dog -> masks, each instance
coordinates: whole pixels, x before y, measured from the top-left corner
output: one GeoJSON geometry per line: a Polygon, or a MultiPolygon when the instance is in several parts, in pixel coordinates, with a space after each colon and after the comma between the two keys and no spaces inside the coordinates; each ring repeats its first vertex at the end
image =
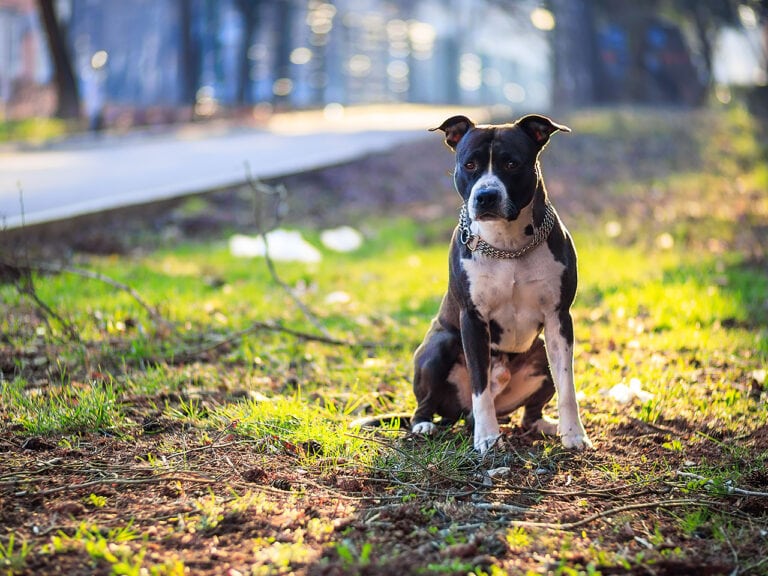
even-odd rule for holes
{"type": "Polygon", "coordinates": [[[473,447],[483,454],[495,445],[500,436],[499,419],[523,406],[522,428],[547,435],[559,434],[565,448],[581,449],[592,446],[580,418],[574,383],[573,361],[574,331],[570,309],[577,289],[577,259],[572,239],[549,201],[538,158],[554,132],[570,132],[570,128],[533,113],[510,124],[476,125],[466,116],[452,116],[431,131],[443,131],[446,145],[455,152],[454,186],[464,202],[450,245],[448,287],[435,319],[414,355],[413,389],[418,403],[410,423],[412,434],[433,434],[439,425],[451,425],[463,417],[473,424],[473,447]],[[543,416],[542,409],[557,392],[559,423],[543,416]]]}

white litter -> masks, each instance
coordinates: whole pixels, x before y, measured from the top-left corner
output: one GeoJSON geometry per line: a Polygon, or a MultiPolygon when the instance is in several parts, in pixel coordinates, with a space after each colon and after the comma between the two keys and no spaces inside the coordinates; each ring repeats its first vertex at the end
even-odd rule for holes
{"type": "MultiPolygon", "coordinates": [[[[281,229],[276,229],[266,234],[269,256],[273,261],[312,263],[321,262],[322,256],[318,249],[304,239],[300,232],[281,229]]],[[[266,252],[264,240],[261,236],[250,236],[237,234],[230,237],[229,242],[230,253],[235,257],[244,258],[264,257],[266,252]]]]}
{"type": "Polygon", "coordinates": [[[644,403],[652,399],[654,395],[646,390],[642,389],[642,384],[640,380],[636,378],[632,378],[628,385],[623,382],[618,383],[608,390],[600,392],[620,404],[626,404],[630,402],[635,398],[644,403]]]}
{"type": "Polygon", "coordinates": [[[328,294],[325,298],[325,303],[330,305],[337,304],[345,304],[350,302],[353,298],[347,292],[341,291],[335,291],[328,294]]]}
{"type": "Polygon", "coordinates": [[[487,475],[491,478],[501,477],[509,475],[510,471],[510,467],[500,467],[487,470],[487,475]]]}
{"type": "Polygon", "coordinates": [[[326,230],[321,233],[321,241],[326,248],[338,252],[351,252],[361,247],[363,242],[363,237],[361,233],[349,226],[343,226],[326,230]]]}

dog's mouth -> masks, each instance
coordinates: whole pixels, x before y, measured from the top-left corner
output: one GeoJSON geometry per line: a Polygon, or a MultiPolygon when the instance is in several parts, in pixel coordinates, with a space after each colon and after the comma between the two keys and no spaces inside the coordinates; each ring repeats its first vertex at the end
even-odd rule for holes
{"type": "Polygon", "coordinates": [[[488,209],[481,211],[477,211],[473,220],[480,221],[486,221],[499,220],[514,221],[520,216],[520,210],[514,205],[508,204],[505,211],[488,209]]]}
{"type": "Polygon", "coordinates": [[[504,216],[496,212],[489,211],[486,211],[476,214],[474,220],[478,221],[501,220],[506,218],[504,216]]]}

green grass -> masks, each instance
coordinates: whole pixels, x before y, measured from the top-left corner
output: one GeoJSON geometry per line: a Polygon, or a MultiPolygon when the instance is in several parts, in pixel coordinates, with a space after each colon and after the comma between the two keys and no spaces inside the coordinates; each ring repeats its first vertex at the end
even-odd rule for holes
{"type": "Polygon", "coordinates": [[[3,398],[9,409],[10,422],[20,425],[29,435],[80,434],[98,431],[105,432],[116,429],[122,420],[118,398],[111,384],[92,383],[79,385],[66,382],[43,389],[32,387],[22,379],[18,378],[8,382],[4,381],[0,383],[3,398]]]}
{"type": "Polygon", "coordinates": [[[68,131],[68,127],[66,122],[61,120],[49,118],[29,118],[29,119],[6,121],[0,121],[0,142],[9,141],[17,141],[40,142],[65,135],[68,131]]]}
{"type": "MultiPolygon", "coordinates": [[[[290,298],[274,283],[262,260],[240,260],[229,255],[225,239],[209,243],[187,243],[133,256],[87,258],[85,266],[132,286],[174,326],[157,325],[130,296],[103,283],[68,274],[35,277],[39,297],[78,328],[83,342],[61,345],[62,326],[42,323],[32,304],[7,284],[0,286],[0,300],[7,311],[0,319],[5,348],[14,351],[14,377],[2,381],[0,417],[22,437],[46,436],[66,447],[99,432],[130,440],[148,436],[145,417],[171,422],[184,431],[184,445],[209,446],[230,437],[267,461],[278,459],[320,481],[345,474],[369,478],[384,501],[417,507],[411,513],[421,522],[407,538],[433,538],[445,549],[466,544],[471,515],[454,524],[440,519],[466,510],[464,496],[481,486],[486,468],[510,467],[528,483],[506,489],[532,508],[548,500],[547,483],[574,473],[592,485],[662,485],[676,496],[698,499],[722,498],[720,506],[697,505],[668,511],[675,527],[632,515],[605,530],[631,530],[642,549],[600,544],[603,537],[590,528],[565,534],[534,526],[501,524],[492,540],[507,560],[519,556],[555,559],[537,566],[557,574],[599,573],[601,567],[640,567],[687,558],[683,542],[704,539],[730,559],[730,548],[755,537],[766,524],[762,515],[751,524],[731,510],[729,490],[768,475],[768,455],[739,441],[768,424],[768,382],[756,376],[768,366],[768,276],[763,262],[741,247],[743,229],[728,211],[701,214],[690,204],[726,194],[734,170],[742,170],[746,198],[766,178],[760,145],[741,110],[715,116],[715,136],[708,142],[697,129],[682,135],[680,145],[692,154],[691,167],[670,159],[669,174],[652,183],[668,192],[663,201],[671,211],[690,210],[685,218],[660,219],[642,224],[611,211],[588,220],[575,216],[572,227],[580,258],[579,293],[573,310],[577,340],[576,375],[586,424],[596,445],[620,446],[627,427],[637,426],[658,438],[628,457],[622,452],[575,456],[550,439],[536,441],[533,448],[512,448],[490,463],[474,454],[468,434],[453,433],[416,441],[386,430],[377,436],[348,430],[348,422],[361,414],[413,410],[409,360],[437,308],[448,278],[444,236],[454,223],[442,219],[425,225],[405,219],[368,219],[366,245],[357,253],[342,255],[323,250],[322,264],[276,264],[280,274],[336,338],[380,346],[334,346],[258,329],[211,353],[176,362],[185,352],[210,344],[260,321],[276,321],[300,331],[316,332],[290,298]],[[620,406],[605,395],[612,386],[636,380],[653,398],[620,406]],[[632,235],[607,234],[613,219],[632,235]],[[672,243],[657,243],[660,234],[669,234],[672,243]],[[327,296],[341,292],[347,297],[329,302],[327,296]]],[[[338,532],[324,518],[313,518],[304,535],[254,539],[255,573],[283,573],[310,560],[301,538],[308,538],[348,571],[386,567],[403,549],[385,548],[351,528],[338,532]]],[[[85,524],[57,535],[45,547],[48,554],[84,553],[115,573],[180,574],[184,568],[178,559],[150,560],[141,532],[119,543],[119,533],[85,524]]],[[[213,534],[238,515],[278,513],[263,494],[195,494],[188,515],[178,519],[173,534],[198,531],[213,534]]],[[[636,135],[641,143],[668,129],[669,118],[595,112],[570,125],[608,143],[636,135]]],[[[421,573],[498,573],[496,567],[449,555],[420,567],[421,573]]],[[[12,532],[0,542],[0,563],[10,573],[23,571],[31,545],[12,532]]],[[[181,446],[167,441],[141,460],[161,470],[181,446]]],[[[93,492],[85,502],[95,512],[110,506],[113,499],[93,492]]],[[[574,498],[585,516],[595,510],[595,495],[574,498]]],[[[757,193],[750,218],[760,221],[768,209],[757,193]]],[[[649,186],[636,179],[616,182],[618,190],[649,186]]],[[[742,566],[765,569],[759,558],[751,557],[742,566]]],[[[305,237],[317,243],[318,231],[305,228],[305,237]]]]}
{"type": "MultiPolygon", "coordinates": [[[[107,430],[129,435],[138,433],[136,422],[124,417],[124,404],[176,391],[182,396],[159,407],[165,416],[200,431],[210,441],[230,429],[237,437],[253,441],[256,452],[281,453],[320,473],[349,469],[379,476],[406,500],[464,485],[479,465],[468,435],[449,435],[393,449],[347,432],[346,425],[363,407],[375,412],[414,409],[409,387],[410,353],[425,331],[446,281],[444,246],[391,248],[390,238],[404,238],[413,231],[408,222],[379,228],[366,256],[338,256],[326,252],[321,266],[279,265],[286,281],[311,286],[303,297],[336,336],[394,344],[372,350],[298,342],[281,334],[255,333],[224,353],[219,368],[168,366],[151,359],[179,345],[154,335],[150,321],[132,300],[104,286],[69,276],[39,278],[40,296],[78,325],[86,339],[100,340],[118,337],[127,342],[123,368],[106,383],[97,381],[71,382],[81,370],[80,355],[72,355],[64,372],[74,374],[37,389],[21,377],[1,384],[5,411],[27,434],[72,436],[107,430]],[[245,390],[258,397],[242,399],[224,395],[216,406],[206,407],[189,392],[208,389],[245,390]],[[323,298],[337,290],[351,295],[348,303],[325,307],[323,298]],[[130,318],[143,329],[121,327],[130,318]]],[[[576,359],[577,386],[586,396],[582,403],[595,440],[600,443],[603,426],[630,416],[653,425],[681,419],[696,428],[715,421],[736,434],[768,425],[768,411],[755,409],[747,384],[750,372],[768,364],[768,339],[762,295],[768,293],[766,276],[730,253],[724,259],[689,255],[684,250],[660,251],[619,247],[608,239],[576,233],[581,257],[580,295],[574,310],[578,348],[576,359]],[[625,407],[612,406],[600,394],[631,377],[639,379],[654,400],[625,407]]],[[[287,297],[271,283],[260,262],[245,262],[229,258],[223,246],[192,245],[131,260],[96,259],[92,265],[101,272],[138,287],[147,301],[161,303],[164,315],[180,326],[182,342],[203,328],[222,334],[261,319],[278,319],[290,326],[311,330],[287,297]],[[199,270],[224,279],[221,287],[209,288],[199,279],[199,270]]],[[[744,474],[767,468],[764,454],[750,467],[723,468],[721,463],[698,462],[690,469],[722,485],[726,480],[738,485],[744,474]]],[[[680,515],[680,531],[685,534],[718,534],[724,521],[705,510],[680,515]]],[[[562,471],[564,454],[553,442],[550,450],[510,462],[529,470],[562,471]]],[[[87,553],[115,565],[140,566],[144,556],[120,556],[99,540],[87,541],[87,553]]],[[[371,550],[337,541],[335,551],[350,566],[369,565],[371,550]]],[[[302,556],[291,544],[265,543],[269,562],[298,562],[302,556]]],[[[713,442],[698,436],[687,440],[669,437],[664,446],[669,458],[685,457],[691,445],[713,442]]],[[[471,570],[473,566],[457,559],[424,567],[424,573],[471,570]]],[[[617,482],[633,472],[619,464],[603,467],[602,475],[617,482]]],[[[7,286],[2,294],[13,307],[23,305],[7,286]]],[[[693,494],[710,494],[714,488],[703,485],[693,494]]],[[[515,533],[514,546],[522,547],[522,533],[515,533]]],[[[555,572],[569,574],[566,563],[555,572]]]]}

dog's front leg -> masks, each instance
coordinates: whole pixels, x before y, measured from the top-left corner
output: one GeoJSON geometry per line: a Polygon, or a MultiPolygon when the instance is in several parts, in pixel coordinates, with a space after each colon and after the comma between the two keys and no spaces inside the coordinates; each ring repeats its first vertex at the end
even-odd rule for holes
{"type": "Polygon", "coordinates": [[[567,448],[581,449],[592,446],[581,421],[575,389],[573,363],[573,322],[569,312],[560,312],[545,320],[545,332],[546,350],[557,392],[557,403],[559,418],[559,432],[563,445],[567,448]]]}
{"type": "Polygon", "coordinates": [[[494,400],[489,382],[490,354],[490,336],[488,324],[473,310],[469,311],[465,310],[461,312],[461,332],[463,348],[472,388],[472,408],[474,423],[474,447],[482,454],[488,451],[496,442],[500,435],[500,431],[494,405],[494,400]]]}

